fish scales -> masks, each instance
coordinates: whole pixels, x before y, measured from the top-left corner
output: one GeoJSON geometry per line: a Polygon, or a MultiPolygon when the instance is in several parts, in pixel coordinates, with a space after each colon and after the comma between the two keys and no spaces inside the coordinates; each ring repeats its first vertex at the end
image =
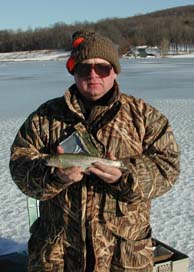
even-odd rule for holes
{"type": "Polygon", "coordinates": [[[119,160],[114,160],[104,159],[99,157],[95,157],[87,155],[82,154],[78,154],[64,153],[65,154],[60,154],[49,156],[46,159],[46,164],[51,167],[64,168],[75,166],[79,166],[83,168],[84,170],[96,162],[99,162],[104,164],[108,166],[112,166],[120,168],[124,168],[123,162],[119,160]]]}

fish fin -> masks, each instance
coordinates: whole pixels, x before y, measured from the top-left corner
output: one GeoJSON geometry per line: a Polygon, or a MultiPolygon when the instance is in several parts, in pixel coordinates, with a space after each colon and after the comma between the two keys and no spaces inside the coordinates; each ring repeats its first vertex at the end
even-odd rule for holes
{"type": "Polygon", "coordinates": [[[55,167],[51,167],[51,174],[53,174],[55,169],[55,167]]]}

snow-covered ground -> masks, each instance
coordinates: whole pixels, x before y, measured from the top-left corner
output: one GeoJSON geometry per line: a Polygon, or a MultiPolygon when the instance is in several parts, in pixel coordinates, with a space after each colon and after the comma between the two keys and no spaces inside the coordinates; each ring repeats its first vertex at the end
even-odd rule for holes
{"type": "Polygon", "coordinates": [[[170,55],[166,56],[169,58],[194,58],[194,53],[189,53],[191,54],[184,54],[170,55]]]}
{"type": "Polygon", "coordinates": [[[41,61],[52,60],[58,60],[66,58],[69,54],[69,52],[62,50],[39,50],[35,51],[24,51],[16,52],[4,53],[0,53],[0,62],[20,61],[28,61],[37,60],[41,61]]]}

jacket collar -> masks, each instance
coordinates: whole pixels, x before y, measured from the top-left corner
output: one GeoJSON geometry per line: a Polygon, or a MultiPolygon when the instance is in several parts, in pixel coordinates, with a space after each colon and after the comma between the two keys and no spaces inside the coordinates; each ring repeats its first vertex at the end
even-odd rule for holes
{"type": "Polygon", "coordinates": [[[115,81],[113,86],[111,90],[103,97],[94,103],[88,103],[88,102],[79,92],[77,88],[76,84],[73,84],[64,94],[67,105],[71,111],[75,113],[84,119],[87,117],[87,111],[91,111],[90,112],[88,120],[92,121],[98,116],[112,107],[115,102],[118,101],[120,94],[119,90],[118,83],[115,81]]]}

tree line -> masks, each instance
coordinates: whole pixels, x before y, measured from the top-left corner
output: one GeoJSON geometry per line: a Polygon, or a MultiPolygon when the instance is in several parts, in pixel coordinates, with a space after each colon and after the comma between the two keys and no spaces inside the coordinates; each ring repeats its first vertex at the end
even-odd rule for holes
{"type": "Polygon", "coordinates": [[[0,52],[26,51],[30,50],[53,49],[59,49],[70,50],[71,46],[71,37],[73,32],[79,29],[84,29],[98,32],[103,35],[109,37],[114,43],[118,45],[120,54],[124,54],[133,46],[142,45],[157,46],[161,48],[164,46],[166,47],[170,44],[194,44],[194,5],[173,8],[136,16],[124,18],[115,18],[99,20],[95,23],[87,22],[87,21],[80,23],[80,22],[70,25],[63,23],[57,23],[51,27],[43,28],[29,29],[26,31],[19,30],[15,31],[9,30],[0,30],[0,52]]]}

